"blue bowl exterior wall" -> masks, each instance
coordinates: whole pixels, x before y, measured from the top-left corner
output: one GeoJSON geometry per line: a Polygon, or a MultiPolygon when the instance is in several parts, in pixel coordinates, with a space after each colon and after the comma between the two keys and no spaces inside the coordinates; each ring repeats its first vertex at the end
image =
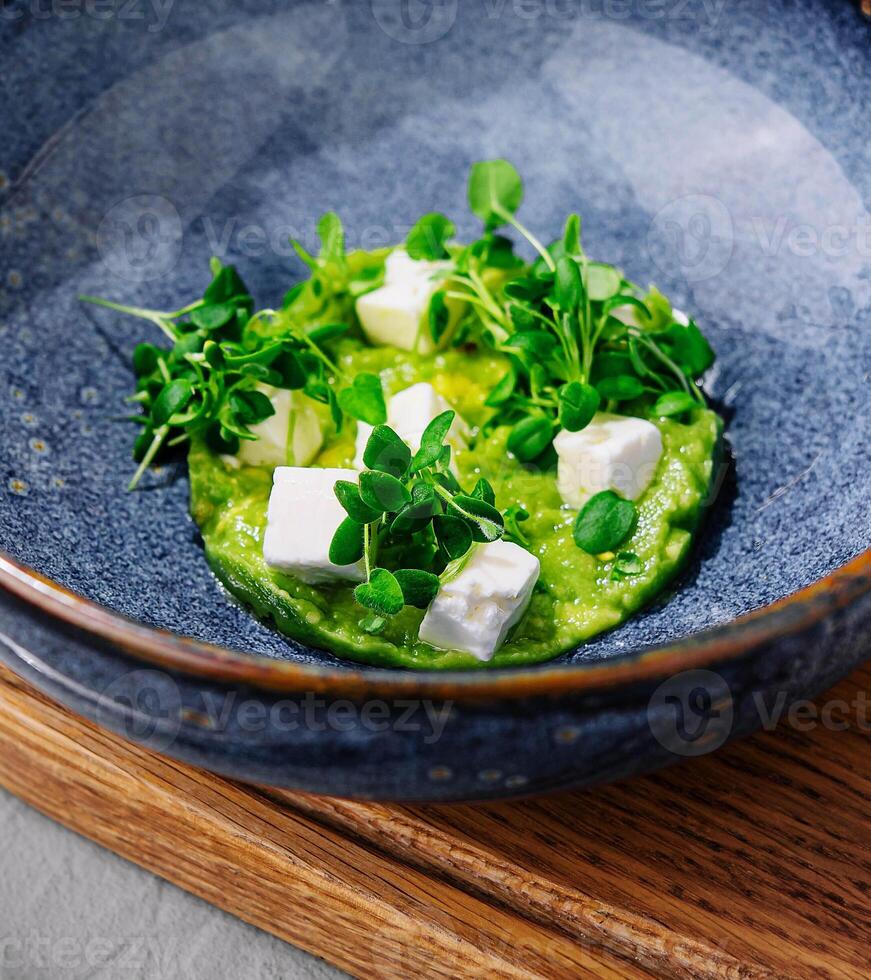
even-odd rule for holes
{"type": "Polygon", "coordinates": [[[42,691],[124,737],[181,760],[241,780],[353,798],[440,802],[493,799],[560,790],[629,777],[713,751],[730,739],[757,731],[773,711],[783,712],[794,700],[822,693],[867,658],[871,633],[871,592],[807,629],[751,650],[738,659],[660,679],[597,692],[472,703],[383,698],[361,703],[342,698],[228,686],[148,666],[72,627],[59,627],[19,600],[0,593],[0,659],[42,691]],[[699,690],[709,703],[698,705],[699,690]]]}

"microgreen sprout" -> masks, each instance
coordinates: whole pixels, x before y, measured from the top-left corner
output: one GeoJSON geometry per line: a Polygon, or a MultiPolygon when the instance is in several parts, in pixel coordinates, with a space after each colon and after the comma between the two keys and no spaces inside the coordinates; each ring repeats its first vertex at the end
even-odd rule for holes
{"type": "MultiPolygon", "coordinates": [[[[168,348],[142,342],[133,353],[136,390],[129,400],[139,407],[133,488],[162,451],[201,434],[214,452],[232,454],[257,434],[251,430],[274,413],[269,388],[294,389],[327,407],[337,432],[347,416],[375,427],[364,451],[365,470],[357,483],[337,483],[336,493],[348,515],[333,540],[337,565],[363,559],[367,580],[356,592],[367,612],[362,628],[377,633],[402,606],[423,604],[447,569],[464,560],[475,543],[503,537],[527,547],[526,510],[516,504],[501,514],[486,479],[466,493],[451,470],[447,435],[454,414],[447,411],[432,421],[415,453],[385,423],[388,416],[380,376],[365,372],[347,374],[336,357],[334,343],[357,328],[355,300],[384,282],[384,252],[348,256],[341,219],[331,211],[318,220],[319,252],[313,256],[298,241],[292,244],[310,277],[287,292],[280,310],[256,308],[237,270],[212,259],[212,280],[201,298],[175,311],[157,311],[87,296],[83,300],[151,322],[172,344],[168,348]]],[[[497,159],[474,163],[468,179],[468,204],[483,226],[481,237],[466,246],[454,242],[455,224],[440,212],[425,213],[410,230],[403,245],[412,260],[444,263],[421,330],[428,330],[437,352],[467,344],[504,354],[507,370],[483,398],[489,413],[479,431],[485,439],[495,427],[508,427],[507,449],[521,464],[547,468],[554,464],[553,440],[560,430],[581,431],[602,411],[682,422],[707,404],[699,383],[715,356],[696,324],[675,314],[668,300],[652,286],[646,293],[614,266],[589,259],[582,244],[580,216],[570,213],[558,238],[545,246],[517,216],[525,195],[522,180],[511,162],[497,159]],[[533,250],[531,263],[515,254],[512,232],[533,250]]],[[[611,556],[613,579],[639,574],[644,566],[632,552],[618,551],[630,538],[637,519],[636,505],[609,491],[592,498],[579,513],[572,532],[577,546],[595,556],[611,556]]]]}
{"type": "Polygon", "coordinates": [[[449,409],[431,421],[422,435],[419,449],[414,454],[393,429],[383,424],[375,426],[362,454],[367,469],[361,472],[357,482],[337,481],[334,493],[347,514],[332,538],[329,560],[342,566],[362,560],[367,580],[354,590],[358,603],[368,611],[361,624],[368,632],[380,632],[389,618],[408,606],[426,608],[436,595],[443,577],[451,574],[455,563],[464,559],[477,542],[491,542],[504,536],[509,525],[516,537],[516,524],[524,518],[520,508],[505,516],[497,509],[493,487],[482,478],[469,493],[464,490],[450,468],[451,449],[445,442],[456,413],[449,409]]]}
{"type": "Polygon", "coordinates": [[[166,312],[125,305],[92,296],[80,296],[83,301],[147,320],[159,328],[173,343],[170,349],[146,343],[138,344],[132,357],[137,389],[129,399],[142,413],[133,419],[142,427],[134,445],[134,457],[139,465],[128,487],[133,490],[164,448],[178,446],[200,432],[214,452],[235,455],[242,442],[257,438],[251,428],[275,413],[263,386],[296,390],[328,407],[337,430],[345,415],[375,425],[387,419],[380,377],[366,372],[348,377],[329,355],[326,345],[348,331],[354,295],[365,287],[365,280],[352,280],[347,266],[341,221],[330,212],[317,225],[323,248],[317,258],[298,248],[313,271],[309,281],[290,291],[281,310],[264,309],[254,313],[254,301],[235,268],[212,259],[212,279],[202,298],[175,311],[166,312]]]}
{"type": "Polygon", "coordinates": [[[455,253],[456,272],[452,275],[446,296],[469,303],[481,342],[509,356],[512,368],[488,394],[486,404],[494,410],[489,425],[512,425],[508,448],[522,462],[540,462],[559,429],[582,430],[600,409],[678,418],[706,403],[697,381],[713,362],[713,352],[695,323],[675,321],[669,302],[653,288],[645,295],[614,266],[589,260],[581,244],[579,215],[569,214],[561,237],[545,247],[515,216],[524,194],[521,179],[511,164],[501,159],[474,164],[468,187],[470,207],[485,225],[482,239],[455,253]],[[495,229],[506,224],[518,231],[539,255],[531,265],[500,262],[501,277],[494,277],[491,260],[495,229]]]}

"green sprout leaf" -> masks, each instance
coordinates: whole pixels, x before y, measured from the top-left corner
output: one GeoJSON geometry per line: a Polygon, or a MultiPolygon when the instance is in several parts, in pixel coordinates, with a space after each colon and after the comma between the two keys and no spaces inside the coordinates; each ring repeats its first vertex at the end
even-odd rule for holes
{"type": "Polygon", "coordinates": [[[485,478],[481,477],[477,481],[471,493],[471,496],[483,501],[491,506],[495,506],[496,502],[495,492],[491,484],[485,478]]]}
{"type": "Polygon", "coordinates": [[[713,350],[707,340],[694,322],[690,321],[689,325],[672,324],[664,334],[672,349],[674,358],[687,375],[694,379],[698,378],[713,364],[715,357],[713,350]]]}
{"type": "Polygon", "coordinates": [[[341,390],[338,394],[338,403],[343,412],[356,419],[366,422],[371,425],[378,425],[384,423],[387,417],[386,405],[381,381],[378,375],[364,372],[356,375],[350,387],[341,390]]]}
{"type": "Polygon", "coordinates": [[[476,162],[471,168],[468,187],[468,197],[470,208],[484,223],[487,228],[491,230],[506,222],[518,208],[523,198],[523,187],[521,178],[516,169],[504,159],[476,162]]]}
{"type": "Polygon", "coordinates": [[[603,378],[596,383],[596,387],[602,397],[607,400],[626,401],[640,397],[644,392],[644,387],[641,381],[633,375],[616,375],[603,378]]]}
{"type": "Polygon", "coordinates": [[[385,568],[374,568],[368,581],[356,587],[354,594],[360,604],[381,616],[388,616],[395,615],[401,611],[405,603],[402,588],[394,575],[385,568]]]}
{"type": "Polygon", "coordinates": [[[391,534],[395,536],[403,536],[422,531],[439,511],[439,504],[432,486],[428,484],[418,484],[413,487],[411,495],[411,501],[404,506],[395,517],[390,526],[391,534]]]}
{"type": "Polygon", "coordinates": [[[370,469],[388,473],[394,476],[401,477],[405,474],[411,461],[411,451],[394,430],[386,425],[376,425],[370,437],[364,450],[363,459],[366,466],[370,469]]]}
{"type": "Polygon", "coordinates": [[[631,552],[620,552],[615,559],[610,576],[612,580],[618,580],[627,577],[637,576],[643,572],[644,568],[642,561],[637,555],[631,552]]]}
{"type": "Polygon", "coordinates": [[[367,471],[360,474],[359,481],[359,495],[365,505],[380,513],[400,511],[406,504],[411,503],[411,494],[402,482],[388,472],[367,471]]]}
{"type": "Polygon", "coordinates": [[[519,351],[529,355],[536,361],[543,362],[551,355],[557,344],[556,338],[552,334],[536,329],[530,330],[520,330],[510,336],[507,345],[519,351]]]}
{"type": "Polygon", "coordinates": [[[428,309],[428,323],[430,334],[434,343],[438,345],[441,341],[450,323],[450,314],[443,291],[437,291],[432,295],[428,309]]]}
{"type": "Polygon", "coordinates": [[[656,331],[666,328],[673,322],[673,316],[671,302],[655,287],[651,287],[644,299],[644,305],[637,315],[639,323],[647,330],[656,331]]]}
{"type": "MultiPolygon", "coordinates": [[[[235,455],[239,450],[241,443],[238,436],[224,429],[220,422],[215,421],[208,426],[205,433],[206,443],[213,452],[220,455],[235,455]]],[[[134,448],[134,459],[141,459],[134,448]]]]}
{"type": "Polygon", "coordinates": [[[272,380],[276,387],[293,390],[303,389],[307,379],[306,370],[300,359],[294,352],[287,350],[280,353],[270,365],[270,369],[278,376],[272,380]]]}
{"type": "Polygon", "coordinates": [[[579,512],[573,530],[574,539],[577,546],[588,553],[594,555],[617,550],[633,531],[637,518],[637,510],[633,502],[622,498],[612,491],[607,490],[594,495],[579,512]]]}
{"type": "Polygon", "coordinates": [[[414,456],[411,465],[412,472],[417,472],[438,462],[441,456],[445,440],[452,425],[456,414],[453,410],[447,410],[434,418],[427,426],[422,435],[420,448],[414,456]]]}
{"type": "Polygon", "coordinates": [[[168,424],[173,416],[180,412],[188,403],[193,395],[193,387],[190,382],[182,379],[176,379],[165,386],[156,399],[152,408],[151,417],[153,428],[159,428],[168,424]]]}
{"type": "Polygon", "coordinates": [[[571,257],[579,257],[582,253],[580,238],[581,222],[579,214],[571,213],[567,219],[565,224],[563,238],[563,244],[564,254],[571,257]]]}
{"type": "Polygon", "coordinates": [[[364,553],[364,527],[349,516],[337,528],[332,539],[329,550],[329,560],[334,564],[340,566],[350,565],[360,560],[364,553]]]}
{"type": "Polygon", "coordinates": [[[411,229],[406,239],[406,251],[411,258],[417,260],[438,260],[450,257],[445,245],[455,233],[455,226],[447,217],[440,213],[432,212],[422,216],[411,229]]]}
{"type": "Polygon", "coordinates": [[[599,393],[595,387],[581,382],[573,381],[561,387],[558,392],[559,402],[559,421],[563,428],[569,431],[579,431],[587,426],[593,418],[599,407],[600,401],[599,393]]]}
{"type": "Polygon", "coordinates": [[[325,323],[312,328],[308,333],[309,339],[319,345],[337,338],[346,334],[350,329],[350,325],[346,323],[325,323]]]}
{"type": "Polygon", "coordinates": [[[529,512],[523,507],[519,505],[512,505],[506,510],[505,515],[506,539],[511,540],[525,548],[529,547],[530,541],[520,527],[520,524],[528,520],[530,516],[529,512]]]}
{"type": "Polygon", "coordinates": [[[477,498],[464,494],[458,494],[451,499],[451,507],[469,522],[474,540],[488,542],[501,538],[504,533],[504,519],[502,514],[493,506],[477,498]]]}
{"type": "Polygon", "coordinates": [[[461,558],[471,548],[473,541],[472,532],[469,525],[464,519],[448,515],[443,515],[433,518],[433,529],[440,548],[449,562],[461,558]]]}
{"type": "Polygon", "coordinates": [[[206,305],[218,304],[242,297],[250,299],[247,288],[233,265],[221,266],[217,259],[212,259],[213,265],[216,269],[212,281],[206,289],[203,297],[206,305]]]}
{"type": "Polygon", "coordinates": [[[655,417],[674,417],[697,407],[698,403],[691,395],[684,391],[671,391],[665,393],[658,398],[653,407],[651,414],[655,417]]]}
{"type": "Polygon", "coordinates": [[[520,462],[529,462],[536,458],[551,444],[553,437],[553,424],[550,419],[540,416],[529,416],[519,421],[512,429],[508,437],[507,448],[520,462]]]}
{"type": "Polygon", "coordinates": [[[231,395],[229,403],[237,420],[245,425],[256,424],[275,414],[275,410],[270,399],[262,392],[255,390],[238,390],[231,395]]]}
{"type": "Polygon", "coordinates": [[[360,489],[357,484],[347,481],[339,480],[334,487],[334,492],[340,503],[351,519],[362,525],[371,523],[378,519],[381,513],[381,509],[371,507],[362,500],[360,489]]]}
{"type": "Polygon", "coordinates": [[[497,407],[503,404],[510,398],[514,391],[517,383],[517,377],[513,370],[509,370],[497,383],[490,392],[485,400],[485,404],[489,407],[497,407]]]}
{"type": "Polygon", "coordinates": [[[423,570],[413,569],[402,569],[395,572],[394,576],[400,587],[405,605],[426,609],[436,596],[440,586],[440,579],[434,574],[423,570]]]}
{"type": "Polygon", "coordinates": [[[585,266],[587,289],[590,300],[598,302],[604,302],[619,293],[622,283],[622,277],[616,268],[607,264],[591,262],[585,266]]]}
{"type": "Polygon", "coordinates": [[[133,357],[133,365],[135,374],[139,377],[147,376],[157,369],[158,362],[164,352],[152,344],[146,343],[140,343],[135,347],[133,357]]]}
{"type": "Polygon", "coordinates": [[[226,302],[203,306],[191,311],[190,316],[191,321],[197,328],[209,332],[220,329],[235,318],[237,308],[234,302],[226,301],[226,302]]]}
{"type": "Polygon", "coordinates": [[[330,211],[322,215],[317,224],[317,231],[322,245],[320,257],[328,261],[341,261],[344,257],[344,233],[341,220],[337,214],[330,211]]]}
{"type": "Polygon", "coordinates": [[[564,255],[556,263],[555,295],[557,303],[560,309],[567,312],[577,309],[583,299],[584,290],[579,268],[575,260],[564,255]]]}

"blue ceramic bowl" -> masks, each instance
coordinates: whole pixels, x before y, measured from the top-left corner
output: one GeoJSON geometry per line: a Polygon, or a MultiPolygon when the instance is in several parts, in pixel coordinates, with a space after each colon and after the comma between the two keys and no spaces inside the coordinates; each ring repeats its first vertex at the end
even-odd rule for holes
{"type": "Polygon", "coordinates": [[[758,726],[772,705],[821,691],[868,656],[871,622],[869,373],[871,365],[871,159],[867,95],[871,83],[868,26],[852,3],[616,3],[420,0],[278,4],[264,2],[45,6],[12,0],[0,13],[3,82],[0,211],[0,652],[13,669],[81,713],[167,753],[240,778],[367,798],[487,799],[621,777],[709,750],[758,726]],[[355,666],[284,639],[229,600],[210,575],[186,508],[188,488],[183,464],[149,476],[141,492],[127,494],[131,429],[116,422],[131,384],[130,354],[144,324],[77,304],[80,291],[172,310],[202,290],[211,253],[237,264],[261,303],[272,306],[303,270],[286,243],[289,235],[311,243],[315,218],[328,207],[342,212],[350,244],[371,247],[398,240],[422,210],[444,210],[471,236],[464,200],[464,177],[472,160],[509,157],[526,177],[525,221],[544,238],[555,234],[566,211],[582,212],[587,248],[642,282],[654,281],[702,323],[720,354],[708,388],[725,413],[734,458],[690,569],[674,592],[620,628],[542,667],[461,674],[412,673],[355,666]]]}

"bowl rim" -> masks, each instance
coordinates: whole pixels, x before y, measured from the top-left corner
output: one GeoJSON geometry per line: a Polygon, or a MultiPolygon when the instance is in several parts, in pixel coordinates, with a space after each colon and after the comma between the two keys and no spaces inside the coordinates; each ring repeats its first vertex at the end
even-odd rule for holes
{"type": "Polygon", "coordinates": [[[310,692],[344,698],[425,696],[464,702],[494,698],[507,699],[584,694],[663,679],[680,672],[736,660],[781,637],[799,633],[871,592],[871,547],[822,578],[792,594],[726,623],[667,643],[621,653],[604,661],[575,664],[545,664],[461,671],[422,671],[361,665],[331,666],[303,664],[212,644],[138,622],[74,592],[16,560],[0,548],[0,587],[54,622],[55,626],[71,626],[141,661],[195,677],[230,684],[245,684],[275,692],[310,692]]]}

